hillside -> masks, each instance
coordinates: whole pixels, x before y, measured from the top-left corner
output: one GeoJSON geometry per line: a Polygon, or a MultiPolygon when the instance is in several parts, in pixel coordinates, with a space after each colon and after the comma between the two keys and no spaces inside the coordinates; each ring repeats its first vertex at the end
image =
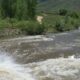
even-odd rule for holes
{"type": "Polygon", "coordinates": [[[80,10],[80,0],[39,0],[38,10],[43,11],[52,11],[65,8],[65,9],[74,10],[80,10]]]}

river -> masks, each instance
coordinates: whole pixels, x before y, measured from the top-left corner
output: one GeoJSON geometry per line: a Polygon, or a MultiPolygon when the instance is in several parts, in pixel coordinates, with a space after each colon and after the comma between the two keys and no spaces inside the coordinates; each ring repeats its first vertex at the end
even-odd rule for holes
{"type": "Polygon", "coordinates": [[[32,36],[22,37],[11,39],[0,40],[0,80],[80,80],[80,76],[79,78],[80,72],[80,30],[76,30],[74,31],[68,32],[56,34],[50,34],[44,35],[32,36]]]}

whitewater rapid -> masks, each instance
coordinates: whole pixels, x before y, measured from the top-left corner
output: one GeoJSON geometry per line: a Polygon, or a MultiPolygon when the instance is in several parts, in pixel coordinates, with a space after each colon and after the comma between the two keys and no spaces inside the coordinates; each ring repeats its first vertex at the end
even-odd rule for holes
{"type": "Polygon", "coordinates": [[[32,64],[32,63],[29,65],[28,66],[32,68],[35,76],[37,77],[37,80],[80,80],[80,59],[76,59],[71,56],[72,57],[67,58],[63,58],[53,59],[49,59],[45,61],[41,62],[35,63],[32,64]]]}
{"type": "Polygon", "coordinates": [[[67,33],[69,32],[58,34],[53,34],[42,36],[38,36],[21,37],[19,38],[9,39],[0,41],[0,80],[80,80],[80,30],[78,31],[74,31],[67,33]]]}
{"type": "Polygon", "coordinates": [[[31,68],[26,68],[26,69],[19,64],[18,64],[15,62],[14,61],[12,57],[13,56],[10,56],[3,52],[0,52],[0,80],[35,80],[35,78],[29,73],[29,69],[31,68]]]}
{"type": "Polygon", "coordinates": [[[77,59],[74,58],[74,56],[72,56],[68,58],[49,59],[44,61],[30,63],[28,64],[19,64],[15,62],[12,56],[7,55],[7,53],[1,52],[0,53],[0,80],[80,80],[80,76],[79,78],[80,72],[80,60],[79,58],[77,59]]]}

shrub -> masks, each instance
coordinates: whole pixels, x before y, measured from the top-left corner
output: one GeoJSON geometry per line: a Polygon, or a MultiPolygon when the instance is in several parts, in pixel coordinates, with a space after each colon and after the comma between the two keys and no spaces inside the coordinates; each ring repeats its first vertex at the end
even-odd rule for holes
{"type": "Polygon", "coordinates": [[[55,26],[55,30],[58,32],[63,32],[63,26],[61,22],[56,22],[55,26]]]}
{"type": "Polygon", "coordinates": [[[9,22],[5,19],[6,20],[0,20],[0,30],[5,29],[3,28],[7,28],[11,26],[9,22]]]}
{"type": "Polygon", "coordinates": [[[79,16],[77,12],[72,12],[68,14],[70,15],[69,16],[73,18],[79,18],[79,16]]]}
{"type": "Polygon", "coordinates": [[[60,9],[59,11],[59,15],[65,16],[68,12],[66,9],[60,9]]]}
{"type": "Polygon", "coordinates": [[[23,22],[18,24],[17,26],[21,29],[22,32],[28,35],[38,35],[43,33],[45,29],[44,25],[42,24],[37,23],[39,22],[33,21],[26,21],[28,22],[23,22]]]}
{"type": "MultiPolygon", "coordinates": [[[[12,29],[10,30],[14,29],[18,30],[16,29],[20,30],[20,34],[33,35],[38,35],[44,33],[45,29],[45,28],[44,24],[40,24],[36,21],[20,21],[13,19],[8,19],[10,20],[6,19],[4,20],[0,20],[0,32],[2,30],[3,31],[5,29],[12,29]]],[[[16,33],[16,32],[15,31],[15,33],[16,33]]]]}

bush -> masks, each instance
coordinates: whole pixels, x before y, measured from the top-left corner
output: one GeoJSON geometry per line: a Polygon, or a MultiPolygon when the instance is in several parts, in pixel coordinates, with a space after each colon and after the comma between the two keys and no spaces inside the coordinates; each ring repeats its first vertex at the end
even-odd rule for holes
{"type": "Polygon", "coordinates": [[[9,20],[4,19],[6,20],[0,20],[0,30],[2,30],[2,29],[10,27],[12,25],[7,21],[9,20]]]}
{"type": "Polygon", "coordinates": [[[63,32],[64,30],[63,31],[63,27],[62,23],[58,22],[56,22],[55,26],[55,30],[58,32],[63,32]]]}
{"type": "MultiPolygon", "coordinates": [[[[15,29],[20,31],[20,34],[33,35],[38,35],[44,33],[45,29],[45,28],[44,24],[40,24],[36,21],[20,21],[13,19],[6,19],[4,20],[0,20],[0,32],[2,29],[2,31],[6,29],[11,29],[11,30],[15,29]]],[[[16,33],[16,32],[15,31],[15,33],[16,33]]]]}
{"type": "Polygon", "coordinates": [[[66,14],[67,16],[68,11],[65,9],[60,9],[59,11],[59,15],[65,16],[66,14]]]}
{"type": "Polygon", "coordinates": [[[26,34],[27,35],[38,35],[43,33],[45,29],[44,25],[42,24],[37,23],[39,22],[33,21],[25,21],[27,22],[24,21],[19,23],[16,25],[16,26],[21,29],[22,33],[26,34]]]}
{"type": "Polygon", "coordinates": [[[69,16],[73,18],[79,18],[79,16],[77,12],[72,12],[68,14],[70,15],[69,16]]]}

